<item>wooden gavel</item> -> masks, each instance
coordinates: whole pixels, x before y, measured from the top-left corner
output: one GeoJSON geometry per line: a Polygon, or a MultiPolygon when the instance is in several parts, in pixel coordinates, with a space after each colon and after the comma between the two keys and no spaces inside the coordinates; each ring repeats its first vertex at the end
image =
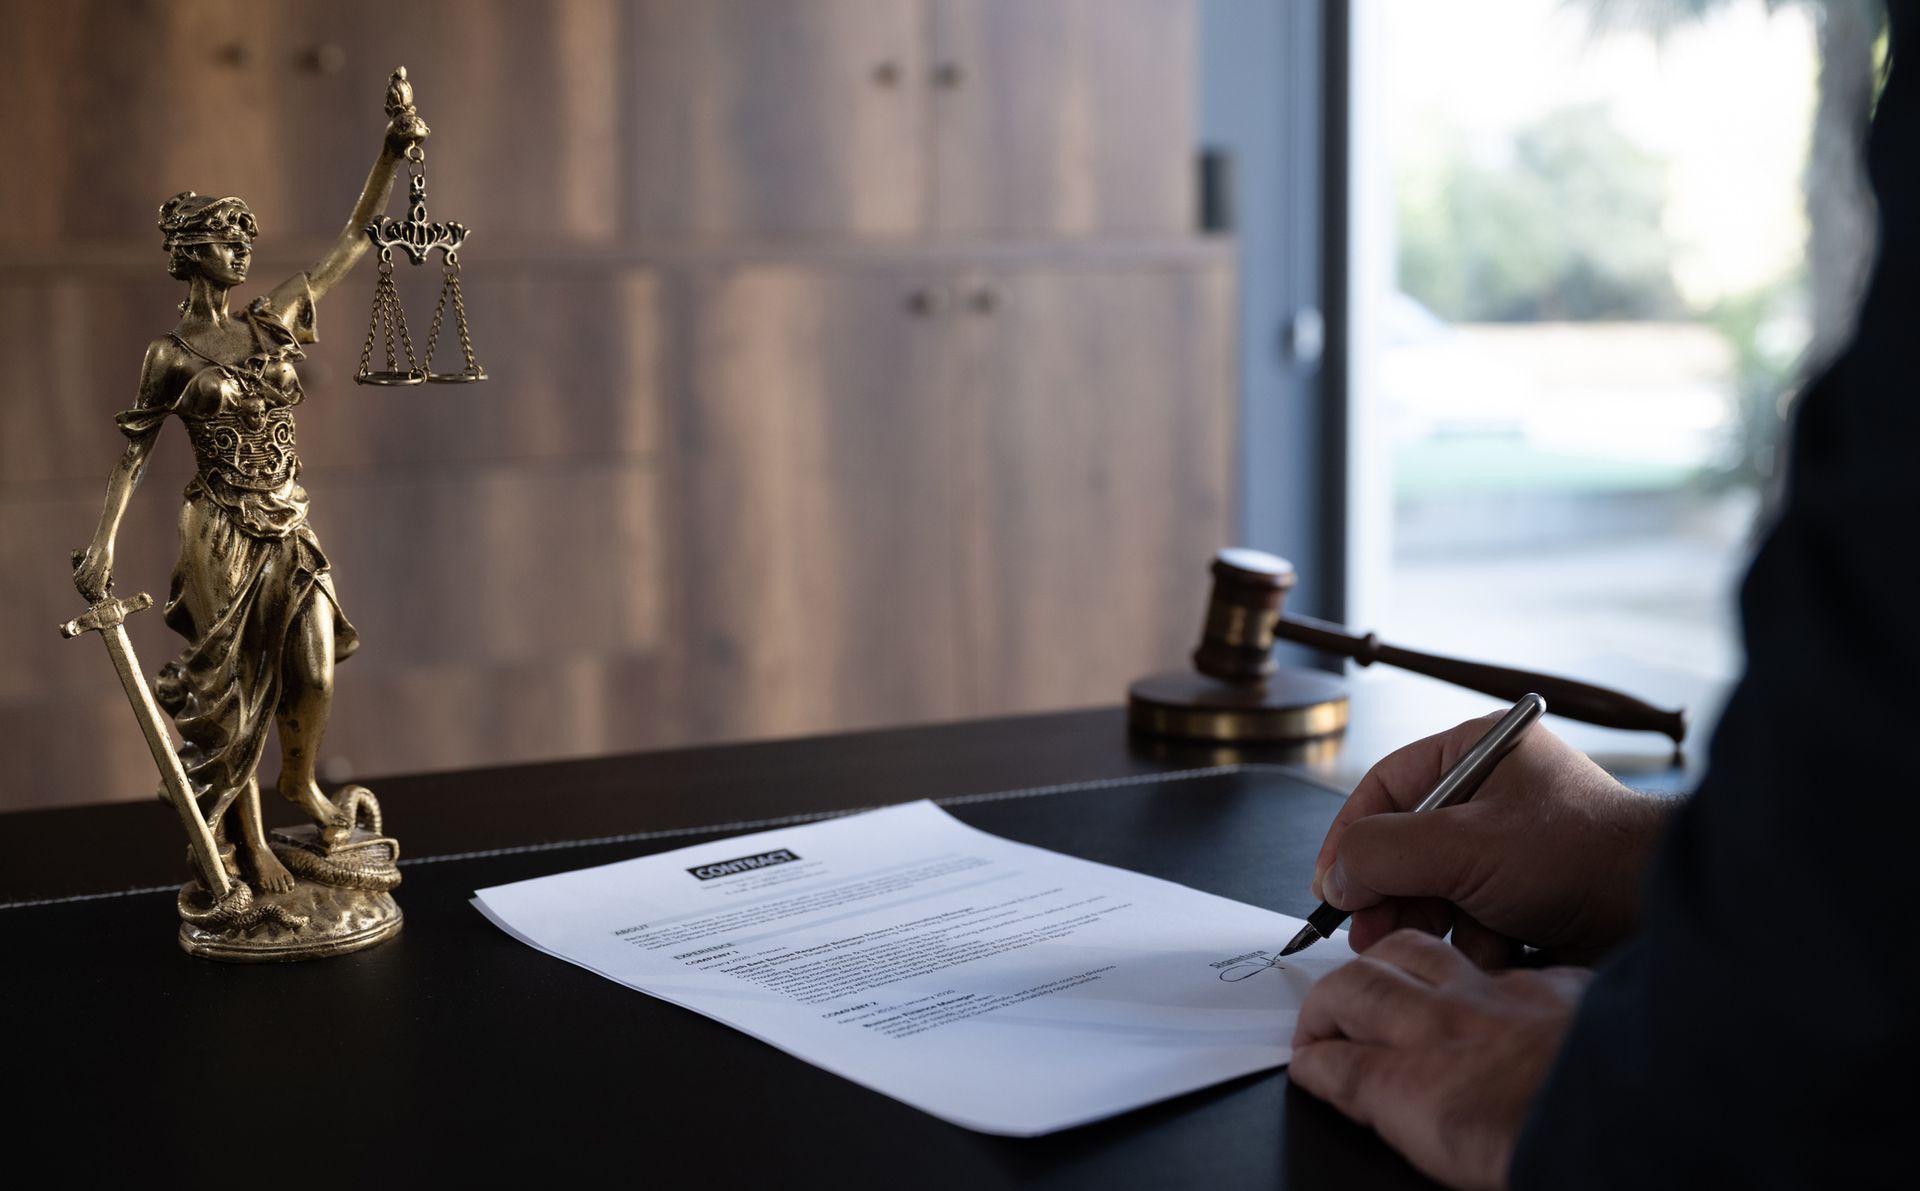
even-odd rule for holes
{"type": "Polygon", "coordinates": [[[1364,667],[1378,661],[1511,701],[1531,691],[1543,695],[1554,714],[1610,728],[1660,732],[1680,744],[1687,730],[1685,710],[1661,710],[1625,693],[1567,678],[1419,652],[1381,642],[1374,633],[1356,634],[1342,626],[1284,612],[1282,605],[1295,580],[1294,568],[1286,560],[1258,550],[1231,548],[1220,551],[1212,564],[1213,584],[1202,640],[1192,657],[1200,673],[1235,687],[1258,688],[1277,672],[1271,648],[1280,639],[1358,661],[1364,667]]]}

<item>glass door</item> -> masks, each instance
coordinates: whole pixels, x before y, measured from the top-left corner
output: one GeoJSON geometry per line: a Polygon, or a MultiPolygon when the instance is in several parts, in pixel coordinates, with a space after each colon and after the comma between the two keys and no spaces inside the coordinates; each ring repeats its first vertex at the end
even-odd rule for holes
{"type": "Polygon", "coordinates": [[[1776,456],[1795,392],[1825,353],[1843,339],[1868,248],[1869,212],[1850,141],[1830,129],[1863,128],[1879,38],[1877,10],[1844,4],[1769,5],[1762,0],[1624,5],[1591,0],[1371,0],[1353,9],[1350,284],[1350,618],[1398,642],[1632,685],[1706,706],[1740,670],[1733,592],[1778,486],[1776,456]]]}

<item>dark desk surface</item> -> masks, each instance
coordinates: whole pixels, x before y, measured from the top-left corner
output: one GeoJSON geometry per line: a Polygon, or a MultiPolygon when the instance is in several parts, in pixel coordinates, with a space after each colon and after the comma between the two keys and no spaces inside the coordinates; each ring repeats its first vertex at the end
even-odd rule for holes
{"type": "MultiPolygon", "coordinates": [[[[409,918],[400,938],[364,953],[309,965],[246,967],[192,960],[176,950],[171,895],[184,865],[177,827],[158,803],[21,813],[0,818],[0,900],[8,969],[0,1001],[10,1040],[9,1083],[34,1106],[8,1130],[31,1148],[78,1127],[95,1142],[58,1154],[74,1176],[225,1170],[244,1160],[273,1161],[267,1182],[333,1182],[320,1156],[339,1153],[347,1178],[505,1176],[518,1171],[624,1177],[663,1186],[745,1181],[850,1186],[1420,1186],[1421,1180],[1373,1137],[1269,1072],[1048,1139],[1010,1140],[969,1133],[825,1073],[732,1030],[537,953],[489,925],[465,903],[473,888],[624,858],[783,822],[931,796],[983,829],[1304,916],[1311,860],[1350,772],[1402,740],[1355,731],[1341,748],[1221,751],[1129,741],[1119,710],[1097,711],[387,780],[375,786],[409,858],[399,896],[409,918]]],[[[1594,750],[1640,785],[1678,783],[1659,741],[1617,736],[1620,755],[1594,750]]]]}

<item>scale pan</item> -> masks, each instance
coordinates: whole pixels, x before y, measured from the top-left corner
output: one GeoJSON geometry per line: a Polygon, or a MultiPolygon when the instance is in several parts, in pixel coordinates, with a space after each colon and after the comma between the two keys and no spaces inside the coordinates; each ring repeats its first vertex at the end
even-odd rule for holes
{"type": "Polygon", "coordinates": [[[489,379],[485,369],[476,365],[473,369],[452,373],[428,373],[425,378],[428,383],[443,384],[465,384],[482,382],[489,379]]]}
{"type": "Polygon", "coordinates": [[[430,378],[424,370],[413,371],[378,371],[356,374],[354,378],[356,383],[383,386],[401,386],[418,385],[430,378]]]}

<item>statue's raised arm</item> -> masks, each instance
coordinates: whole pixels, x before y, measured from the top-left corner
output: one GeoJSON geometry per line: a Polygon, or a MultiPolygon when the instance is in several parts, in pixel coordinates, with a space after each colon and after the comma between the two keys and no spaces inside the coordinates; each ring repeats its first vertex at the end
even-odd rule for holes
{"type": "Polygon", "coordinates": [[[401,160],[418,155],[420,146],[430,131],[414,107],[412,86],[402,65],[390,76],[385,108],[389,120],[382,146],[351,215],[330,249],[305,272],[313,299],[318,299],[353,268],[370,247],[364,228],[386,209],[401,160]]]}

